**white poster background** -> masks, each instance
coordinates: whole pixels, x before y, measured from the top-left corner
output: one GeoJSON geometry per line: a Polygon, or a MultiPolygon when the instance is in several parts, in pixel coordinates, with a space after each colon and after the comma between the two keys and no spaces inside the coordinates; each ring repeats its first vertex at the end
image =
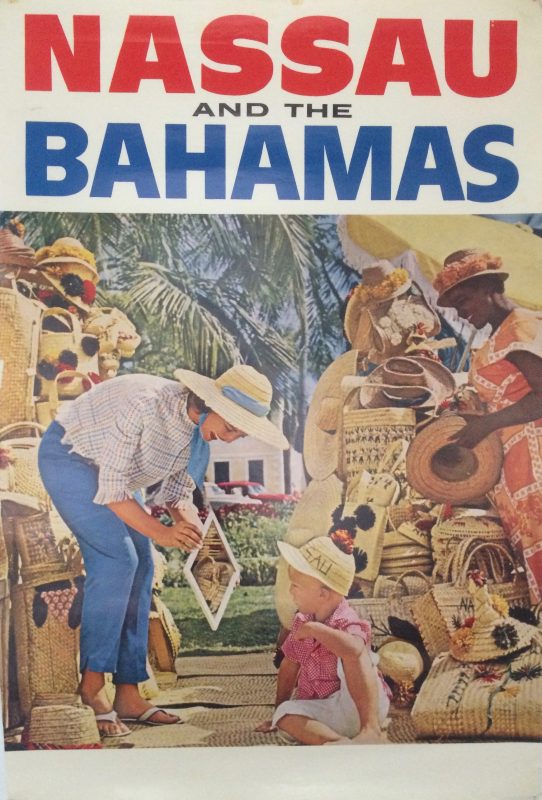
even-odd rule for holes
{"type": "MultiPolygon", "coordinates": [[[[0,124],[0,208],[14,210],[63,210],[87,212],[256,213],[521,213],[542,211],[542,160],[539,153],[542,124],[542,7],[538,0],[401,0],[254,0],[249,4],[233,0],[119,0],[0,0],[0,78],[2,109],[0,124]],[[68,198],[41,198],[25,196],[24,128],[26,120],[56,120],[76,122],[87,130],[90,142],[84,159],[92,175],[107,122],[136,122],[141,124],[159,187],[163,187],[163,130],[165,123],[187,123],[191,148],[199,149],[204,123],[226,122],[228,132],[228,192],[232,186],[249,118],[195,119],[192,115],[198,103],[241,100],[267,103],[270,115],[253,123],[282,124],[297,178],[303,159],[302,128],[310,122],[303,117],[292,121],[283,104],[303,100],[280,91],[280,36],[289,22],[303,15],[335,15],[350,22],[350,46],[346,48],[354,63],[354,77],[348,89],[327,98],[307,98],[307,102],[352,104],[352,119],[325,121],[339,126],[347,160],[359,125],[392,125],[394,134],[393,184],[396,188],[414,125],[447,125],[463,183],[482,178],[467,167],[461,157],[464,136],[478,125],[494,123],[512,126],[516,132],[512,158],[520,173],[520,184],[512,196],[497,203],[445,202],[435,187],[422,189],[416,202],[370,201],[366,178],[357,201],[339,202],[329,182],[325,202],[277,201],[274,187],[257,187],[252,201],[205,201],[201,175],[189,179],[189,200],[139,200],[132,185],[117,185],[111,199],[88,197],[88,189],[68,198]],[[255,95],[239,98],[224,98],[200,92],[194,95],[166,95],[161,86],[147,81],[136,95],[110,95],[107,90],[127,19],[129,14],[175,14],[194,83],[198,87],[200,63],[199,37],[207,22],[225,14],[251,13],[269,20],[269,45],[264,46],[276,63],[271,85],[255,95]],[[69,93],[54,66],[54,92],[24,92],[23,18],[25,13],[58,13],[70,33],[72,13],[102,14],[102,92],[93,95],[69,93]],[[460,97],[447,89],[444,79],[443,22],[446,18],[475,19],[476,42],[480,44],[479,74],[487,72],[487,42],[489,19],[517,19],[519,23],[519,57],[517,82],[507,94],[484,101],[460,97]],[[421,17],[443,96],[411,98],[407,85],[390,85],[383,97],[354,97],[354,90],[376,17],[421,17]]],[[[116,800],[169,800],[173,797],[231,800],[268,799],[317,800],[365,796],[375,800],[401,797],[476,800],[526,800],[540,795],[541,747],[532,743],[404,745],[345,748],[188,748],[53,752],[11,752],[6,755],[9,800],[42,800],[75,796],[80,800],[110,797],[116,800]]]]}

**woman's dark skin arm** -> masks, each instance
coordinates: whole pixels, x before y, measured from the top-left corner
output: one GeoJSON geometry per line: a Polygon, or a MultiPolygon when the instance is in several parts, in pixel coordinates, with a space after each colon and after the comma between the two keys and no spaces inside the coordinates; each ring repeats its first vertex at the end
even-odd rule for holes
{"type": "Polygon", "coordinates": [[[542,358],[525,350],[519,350],[511,353],[506,357],[524,376],[531,387],[532,391],[517,402],[499,411],[479,416],[463,415],[468,422],[460,431],[450,438],[457,444],[471,449],[491,433],[505,427],[524,424],[542,418],[542,358]]]}

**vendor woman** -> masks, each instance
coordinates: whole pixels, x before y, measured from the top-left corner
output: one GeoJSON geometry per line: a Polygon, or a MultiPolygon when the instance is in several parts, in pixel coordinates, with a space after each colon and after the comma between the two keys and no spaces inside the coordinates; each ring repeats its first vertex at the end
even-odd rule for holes
{"type": "Polygon", "coordinates": [[[475,250],[460,250],[448,256],[434,284],[439,293],[438,305],[456,309],[461,317],[478,329],[490,326],[492,333],[481,349],[476,351],[472,360],[470,379],[489,412],[468,422],[455,437],[457,444],[471,448],[492,432],[497,431],[503,443],[504,457],[501,478],[494,491],[494,501],[512,545],[523,557],[532,601],[539,602],[542,594],[542,314],[526,310],[515,305],[504,293],[504,282],[509,275],[501,269],[501,258],[475,250]]]}
{"type": "Polygon", "coordinates": [[[123,736],[130,732],[124,721],[163,725],[179,723],[179,718],[146,702],[139,694],[138,683],[145,680],[149,615],[153,574],[151,541],[190,552],[201,545],[201,524],[191,500],[194,484],[192,476],[206,467],[200,461],[208,459],[208,442],[218,439],[228,444],[248,434],[284,450],[289,446],[281,432],[268,420],[272,391],[268,380],[250,366],[234,366],[214,380],[187,370],[177,370],[174,381],[149,375],[127,375],[102,383],[73,401],[65,404],[42,438],[39,454],[39,465],[43,482],[56,508],[80,544],[86,575],[81,629],[80,660],[81,681],[79,689],[83,702],[93,708],[102,736],[123,736]],[[175,524],[168,528],[147,513],[134,498],[134,492],[161,481],[161,488],[155,502],[168,506],[175,524]],[[104,673],[113,673],[116,689],[113,709],[106,695],[104,673]]]}

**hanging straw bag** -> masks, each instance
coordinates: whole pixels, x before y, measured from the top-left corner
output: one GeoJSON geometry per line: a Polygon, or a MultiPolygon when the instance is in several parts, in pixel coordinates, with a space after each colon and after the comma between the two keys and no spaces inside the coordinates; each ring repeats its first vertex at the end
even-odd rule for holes
{"type": "Polygon", "coordinates": [[[78,665],[78,636],[70,615],[70,611],[76,599],[78,591],[69,573],[53,570],[32,581],[14,586],[12,590],[12,611],[15,652],[9,655],[17,680],[20,713],[23,719],[27,718],[37,695],[76,695],[79,680],[78,665]]]}
{"type": "Polygon", "coordinates": [[[542,653],[539,643],[533,643],[530,649],[505,662],[491,661],[482,664],[470,663],[461,663],[446,653],[436,658],[420,690],[411,713],[412,719],[418,735],[425,737],[449,738],[460,737],[483,737],[513,739],[526,738],[540,740],[542,736],[542,653]]]}
{"type": "Polygon", "coordinates": [[[34,410],[33,403],[34,380],[38,355],[39,323],[41,312],[40,304],[23,296],[14,288],[0,287],[0,424],[5,425],[26,420],[33,419],[34,410]]]}
{"type": "MultiPolygon", "coordinates": [[[[38,358],[38,367],[41,360],[57,359],[62,351],[67,350],[77,358],[77,368],[72,379],[68,380],[66,374],[62,383],[56,387],[58,395],[63,399],[77,397],[85,391],[84,377],[92,372],[97,374],[99,369],[98,356],[98,343],[96,337],[87,336],[96,340],[96,349],[92,356],[85,353],[82,347],[83,335],[80,322],[77,316],[62,308],[51,308],[43,313],[40,332],[38,358]],[[61,317],[67,324],[68,329],[64,332],[43,331],[43,322],[50,317],[61,317]]],[[[48,399],[54,391],[54,384],[57,378],[49,380],[40,375],[41,390],[40,395],[41,399],[48,399]]]]}
{"type": "Polygon", "coordinates": [[[390,617],[396,617],[402,620],[415,624],[412,609],[415,602],[422,592],[426,592],[431,585],[427,577],[415,570],[407,570],[394,581],[384,587],[381,582],[378,587],[380,597],[376,597],[357,599],[348,599],[349,603],[361,619],[367,620],[371,623],[372,631],[372,644],[378,648],[389,637],[395,635],[390,629],[390,617]],[[414,577],[418,580],[415,584],[410,579],[414,577]]]}
{"type": "Polygon", "coordinates": [[[59,393],[59,383],[68,378],[76,377],[80,379],[79,385],[83,387],[82,392],[90,390],[94,385],[88,376],[77,371],[66,370],[60,373],[50,382],[49,395],[48,399],[36,402],[36,415],[39,423],[46,427],[56,418],[57,414],[64,402],[71,402],[76,398],[60,400],[59,393]]]}
{"type": "Polygon", "coordinates": [[[84,332],[98,337],[100,353],[107,353],[115,350],[119,352],[122,357],[132,357],[141,340],[135,327],[125,314],[117,308],[111,307],[98,307],[93,309],[84,324],[84,332]]]}
{"type": "Polygon", "coordinates": [[[528,585],[524,573],[520,573],[519,568],[509,550],[498,544],[474,540],[463,544],[461,569],[457,560],[449,565],[449,573],[456,578],[451,582],[434,585],[431,590],[417,600],[413,606],[413,614],[428,653],[432,657],[449,650],[451,634],[474,612],[473,602],[467,586],[467,573],[474,568],[482,569],[489,581],[490,591],[503,597],[511,607],[529,607],[530,603],[528,585]]]}
{"type": "Polygon", "coordinates": [[[14,476],[13,480],[12,491],[31,497],[37,498],[44,507],[50,507],[50,500],[41,480],[38,465],[38,450],[41,438],[45,428],[34,422],[21,422],[8,425],[0,430],[0,447],[7,447],[12,453],[15,460],[13,467],[14,476]]]}

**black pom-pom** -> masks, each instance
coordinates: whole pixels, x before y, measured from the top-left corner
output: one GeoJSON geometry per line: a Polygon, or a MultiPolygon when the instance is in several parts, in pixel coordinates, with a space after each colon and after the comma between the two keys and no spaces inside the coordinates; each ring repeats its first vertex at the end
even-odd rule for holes
{"type": "Polygon", "coordinates": [[[48,607],[45,601],[41,596],[41,590],[37,587],[33,598],[32,613],[33,621],[37,628],[42,627],[46,622],[48,614],[48,607]]]}
{"type": "Polygon", "coordinates": [[[53,380],[57,373],[56,364],[50,362],[46,360],[41,360],[37,366],[37,371],[41,377],[47,380],[53,380]]]}
{"type": "Polygon", "coordinates": [[[355,563],[355,569],[356,573],[364,570],[367,566],[368,560],[367,553],[359,547],[354,547],[353,552],[355,563]]]}
{"type": "Polygon", "coordinates": [[[28,298],[32,297],[32,287],[25,281],[17,281],[16,284],[18,292],[24,296],[28,298]]]}
{"type": "Polygon", "coordinates": [[[364,598],[364,593],[361,588],[355,582],[352,586],[350,591],[348,595],[348,599],[360,599],[364,598]]]}
{"type": "Polygon", "coordinates": [[[42,298],[42,300],[48,308],[62,308],[67,310],[70,306],[70,303],[62,296],[58,292],[47,297],[42,298]]]}
{"type": "Polygon", "coordinates": [[[535,626],[539,625],[538,624],[538,618],[536,613],[530,608],[526,608],[518,606],[514,606],[509,608],[509,616],[521,622],[535,626]]]}
{"type": "Polygon", "coordinates": [[[93,357],[97,353],[99,349],[99,341],[97,337],[92,335],[87,335],[82,337],[81,343],[81,347],[85,355],[89,357],[93,357]]]}
{"type": "Polygon", "coordinates": [[[376,519],[373,509],[368,505],[359,505],[355,511],[355,520],[357,527],[365,531],[366,531],[373,527],[376,519]]]}
{"type": "Polygon", "coordinates": [[[76,353],[67,349],[60,352],[58,359],[59,363],[65,365],[69,365],[72,369],[76,369],[78,364],[78,358],[76,353]]]}
{"type": "Polygon", "coordinates": [[[60,282],[67,295],[80,297],[82,295],[84,288],[83,280],[77,275],[73,273],[69,273],[62,276],[60,282]]]}
{"type": "Polygon", "coordinates": [[[75,629],[80,625],[81,621],[82,609],[84,594],[84,584],[85,580],[84,576],[76,576],[74,582],[77,592],[74,597],[68,613],[68,625],[70,629],[75,629]]]}
{"type": "Polygon", "coordinates": [[[518,644],[519,638],[518,634],[514,626],[508,623],[503,623],[495,627],[492,632],[492,636],[497,647],[503,650],[509,649],[516,646],[518,644]]]}
{"type": "Polygon", "coordinates": [[[342,515],[344,506],[342,505],[338,505],[331,514],[331,518],[334,526],[337,527],[342,519],[342,515]]]}
{"type": "Polygon", "coordinates": [[[395,616],[388,616],[388,623],[390,631],[393,636],[409,642],[415,645],[425,653],[425,649],[420,632],[414,624],[408,621],[395,616]]]}

